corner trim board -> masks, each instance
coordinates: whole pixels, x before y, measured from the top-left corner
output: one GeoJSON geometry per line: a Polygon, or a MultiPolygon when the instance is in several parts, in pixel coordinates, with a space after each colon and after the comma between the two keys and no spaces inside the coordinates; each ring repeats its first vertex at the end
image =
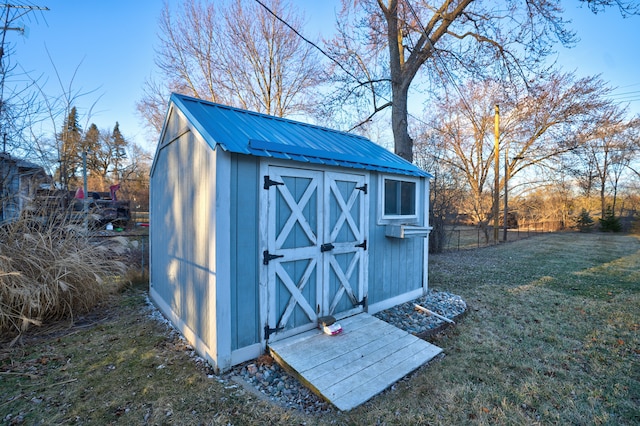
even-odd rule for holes
{"type": "Polygon", "coordinates": [[[170,321],[171,325],[175,328],[193,345],[196,352],[208,362],[209,362],[216,371],[225,370],[231,366],[221,369],[216,361],[212,356],[211,349],[207,346],[203,340],[198,337],[194,330],[187,326],[171,308],[161,296],[156,292],[154,288],[150,288],[149,293],[150,299],[165,317],[170,321]]]}

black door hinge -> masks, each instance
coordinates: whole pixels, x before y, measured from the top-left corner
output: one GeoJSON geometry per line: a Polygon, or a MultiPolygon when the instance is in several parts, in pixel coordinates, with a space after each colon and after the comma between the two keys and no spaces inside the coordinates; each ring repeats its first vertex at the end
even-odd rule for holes
{"type": "Polygon", "coordinates": [[[263,263],[264,265],[268,265],[270,261],[275,259],[284,257],[284,255],[278,255],[270,254],[268,250],[264,250],[266,251],[263,251],[263,263]]]}
{"type": "Polygon", "coordinates": [[[355,304],[355,306],[362,306],[364,308],[366,307],[367,299],[366,295],[361,301],[355,304]]]}
{"type": "Polygon", "coordinates": [[[364,186],[357,187],[354,189],[360,190],[364,192],[364,194],[367,194],[368,186],[366,183],[364,184],[362,185],[364,186]]]}
{"type": "Polygon", "coordinates": [[[271,176],[265,175],[264,178],[264,183],[263,188],[267,190],[272,186],[277,185],[284,185],[284,183],[271,180],[270,177],[271,176]]]}
{"type": "Polygon", "coordinates": [[[331,251],[331,250],[335,248],[333,244],[329,243],[326,243],[321,245],[321,252],[331,251]]]}
{"type": "Polygon", "coordinates": [[[268,324],[264,326],[264,339],[267,340],[268,340],[271,334],[276,333],[283,330],[284,328],[282,327],[270,328],[268,324]]]}
{"type": "Polygon", "coordinates": [[[364,240],[362,243],[354,245],[356,246],[354,247],[364,248],[362,249],[367,250],[367,240],[364,240]]]}

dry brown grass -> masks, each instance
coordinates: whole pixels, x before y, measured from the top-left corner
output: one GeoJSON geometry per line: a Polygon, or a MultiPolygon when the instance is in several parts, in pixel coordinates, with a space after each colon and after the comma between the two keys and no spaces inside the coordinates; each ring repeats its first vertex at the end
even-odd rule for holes
{"type": "Polygon", "coordinates": [[[33,325],[41,325],[44,321],[68,318],[88,310],[123,285],[125,266],[118,258],[123,246],[118,242],[96,244],[87,237],[81,226],[74,225],[64,215],[54,222],[43,224],[34,216],[26,216],[19,220],[0,225],[0,332],[18,335],[33,325]]]}
{"type": "Polygon", "coordinates": [[[640,332],[640,236],[593,233],[548,234],[490,248],[431,256],[430,262],[430,286],[461,295],[470,306],[465,317],[432,340],[444,350],[445,356],[411,374],[386,391],[349,412],[334,411],[313,414],[287,409],[260,398],[235,382],[213,374],[203,361],[193,356],[193,351],[147,307],[146,286],[130,287],[76,322],[75,326],[52,333],[26,332],[21,343],[9,348],[0,345],[0,424],[88,424],[265,425],[282,424],[331,425],[640,425],[640,332]]]}

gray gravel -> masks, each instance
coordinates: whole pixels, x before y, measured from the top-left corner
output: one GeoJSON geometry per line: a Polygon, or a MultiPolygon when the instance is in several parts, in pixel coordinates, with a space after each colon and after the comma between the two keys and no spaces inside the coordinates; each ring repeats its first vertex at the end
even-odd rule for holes
{"type": "MultiPolygon", "coordinates": [[[[292,376],[287,373],[268,356],[263,356],[257,360],[251,361],[236,367],[222,377],[225,380],[229,380],[243,387],[260,398],[270,400],[275,403],[287,408],[302,410],[308,413],[332,411],[333,407],[313,393],[292,376]]],[[[449,319],[454,319],[465,313],[467,305],[459,296],[444,292],[431,291],[428,295],[375,314],[374,316],[415,335],[422,336],[445,325],[446,322],[432,315],[425,314],[415,309],[415,303],[449,319]]]]}

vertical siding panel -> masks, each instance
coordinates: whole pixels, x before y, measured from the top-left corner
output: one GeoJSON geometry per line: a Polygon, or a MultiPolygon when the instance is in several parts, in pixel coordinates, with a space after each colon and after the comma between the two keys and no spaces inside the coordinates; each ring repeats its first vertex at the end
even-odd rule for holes
{"type": "MultiPolygon", "coordinates": [[[[385,236],[385,225],[379,225],[380,211],[380,199],[382,188],[378,187],[378,174],[372,173],[371,180],[370,205],[369,209],[370,221],[369,234],[370,238],[369,285],[369,304],[375,304],[421,288],[423,279],[423,248],[424,243],[422,238],[411,238],[403,239],[389,238],[385,236]]],[[[424,218],[421,211],[420,220],[424,218]]]]}
{"type": "Polygon", "coordinates": [[[232,189],[230,193],[230,205],[231,227],[230,231],[231,235],[229,248],[231,261],[230,276],[230,291],[231,327],[231,348],[234,350],[239,348],[238,322],[239,314],[239,304],[238,285],[240,272],[238,268],[238,246],[240,245],[238,227],[239,221],[238,214],[238,168],[239,168],[237,155],[232,155],[231,166],[231,180],[230,185],[232,189]]]}
{"type": "MultiPolygon", "coordinates": [[[[214,156],[203,142],[195,137],[193,133],[188,132],[159,151],[152,179],[152,198],[151,213],[152,217],[151,250],[152,257],[151,270],[153,288],[179,319],[208,345],[214,344],[209,339],[210,334],[209,277],[216,272],[209,263],[210,212],[212,183],[208,170],[214,156]]],[[[179,129],[184,128],[186,122],[178,113],[171,116],[166,133],[168,139],[179,136],[179,129]]]]}
{"type": "Polygon", "coordinates": [[[232,323],[232,350],[245,347],[260,341],[259,309],[259,272],[258,268],[259,256],[258,240],[259,212],[259,175],[257,158],[238,155],[233,155],[232,183],[232,215],[231,262],[235,277],[232,282],[232,304],[233,308],[232,323]]]}
{"type": "Polygon", "coordinates": [[[405,262],[406,262],[405,254],[403,249],[405,245],[401,243],[405,242],[397,239],[388,239],[391,253],[391,264],[391,294],[387,294],[385,298],[391,297],[400,293],[400,289],[402,284],[401,280],[406,266],[405,262]]]}
{"type": "Polygon", "coordinates": [[[209,237],[210,229],[210,213],[216,204],[212,198],[212,184],[208,171],[208,164],[214,164],[211,153],[204,143],[192,133],[187,133],[185,142],[181,140],[178,145],[180,161],[179,186],[178,197],[173,203],[174,215],[181,216],[182,220],[176,220],[176,231],[191,238],[180,238],[180,245],[176,255],[180,263],[180,276],[178,283],[186,290],[181,301],[183,315],[187,324],[210,346],[215,342],[209,341],[211,321],[211,306],[209,306],[209,274],[216,273],[214,265],[209,264],[209,255],[211,248],[209,237]]]}

